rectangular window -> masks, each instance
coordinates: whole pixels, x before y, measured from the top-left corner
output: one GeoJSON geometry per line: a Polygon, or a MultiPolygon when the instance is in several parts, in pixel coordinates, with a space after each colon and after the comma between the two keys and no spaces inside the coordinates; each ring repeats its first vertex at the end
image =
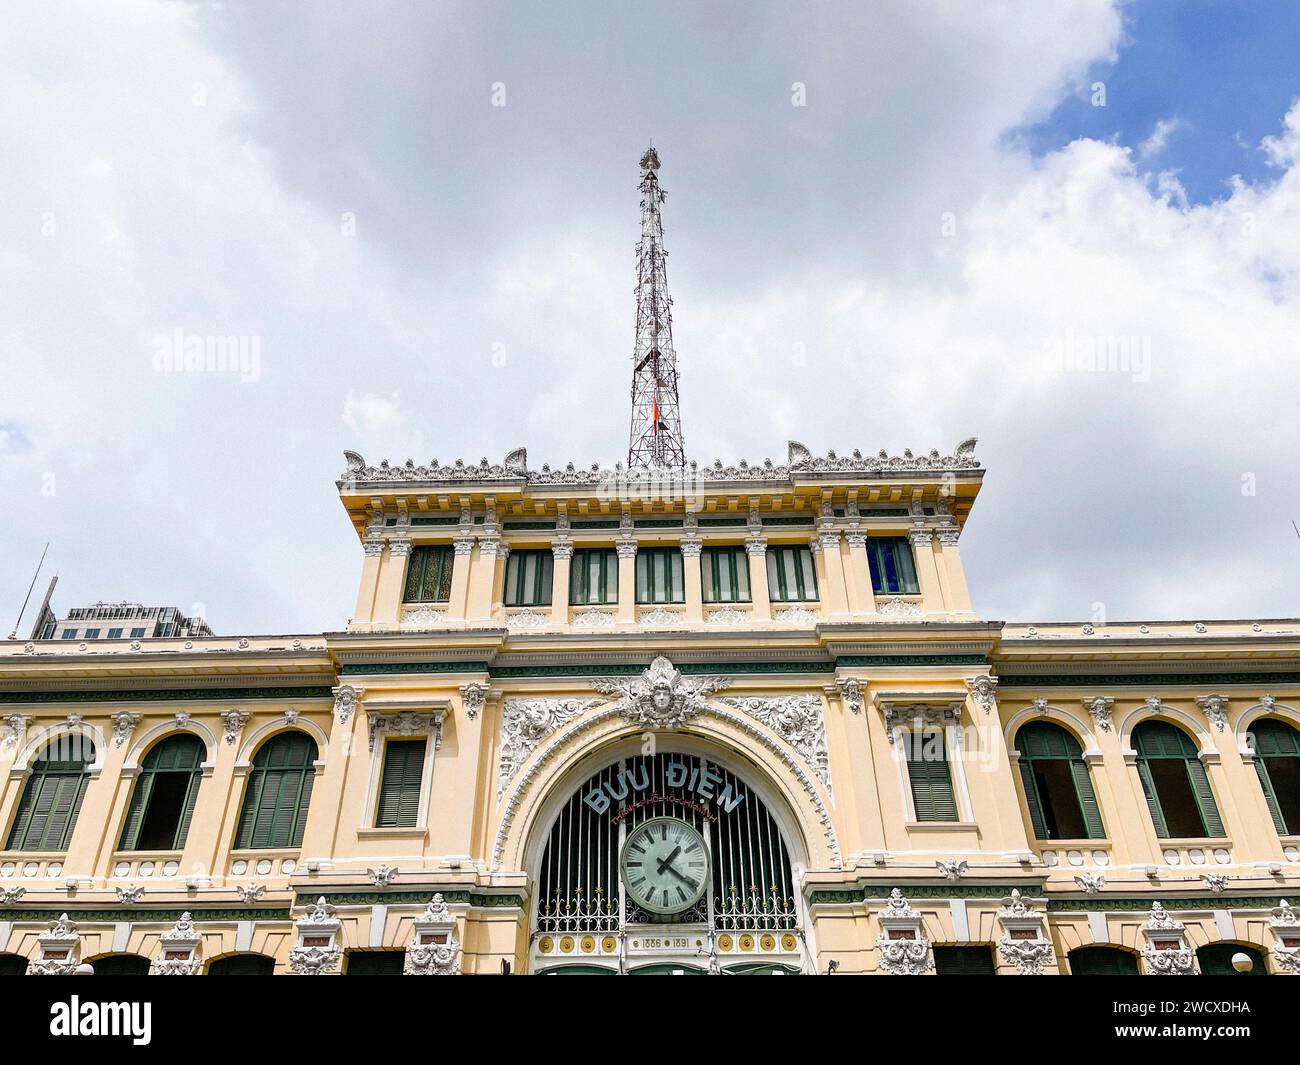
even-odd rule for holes
{"type": "Polygon", "coordinates": [[[772,602],[788,602],[815,601],[818,595],[815,571],[810,549],[803,545],[782,545],[769,547],[767,553],[769,596],[772,602]]]}
{"type": "Polygon", "coordinates": [[[919,594],[919,588],[911,546],[906,537],[869,537],[866,542],[870,572],[873,590],[878,593],[901,594],[919,594]]]}
{"type": "Polygon", "coordinates": [[[454,561],[454,549],[449,545],[415,547],[411,550],[408,563],[404,601],[410,603],[449,602],[452,573],[454,561]]]}
{"type": "Polygon", "coordinates": [[[638,604],[684,603],[683,559],[679,548],[645,548],[638,550],[636,561],[636,600],[638,604]]]}
{"type": "Polygon", "coordinates": [[[375,823],[377,828],[417,826],[427,738],[410,740],[389,740],[385,746],[379,797],[375,823]]]}
{"type": "Polygon", "coordinates": [[[120,639],[123,633],[123,629],[119,627],[115,628],[110,628],[108,631],[108,639],[120,639]]]}
{"type": "Polygon", "coordinates": [[[926,731],[922,730],[901,734],[898,741],[906,744],[909,777],[916,821],[958,821],[958,814],[950,767],[947,760],[945,734],[937,730],[926,731]]]}
{"type": "Polygon", "coordinates": [[[703,601],[707,603],[734,603],[751,601],[748,560],[744,547],[728,547],[706,548],[701,555],[703,601]]]}
{"type": "Polygon", "coordinates": [[[61,636],[62,639],[67,640],[75,639],[77,636],[77,629],[73,628],[63,629],[61,636]]]}
{"type": "Polygon", "coordinates": [[[100,638],[101,629],[96,627],[87,629],[84,638],[88,640],[95,640],[100,638]]]}
{"type": "Polygon", "coordinates": [[[570,601],[572,605],[616,604],[618,597],[618,561],[614,549],[584,549],[574,551],[571,566],[570,601]]]}
{"type": "Polygon", "coordinates": [[[553,566],[552,552],[547,550],[512,551],[507,562],[504,605],[508,607],[549,605],[552,600],[553,566]]]}
{"type": "Polygon", "coordinates": [[[144,638],[146,634],[145,628],[141,627],[131,628],[131,638],[133,639],[144,638]]]}

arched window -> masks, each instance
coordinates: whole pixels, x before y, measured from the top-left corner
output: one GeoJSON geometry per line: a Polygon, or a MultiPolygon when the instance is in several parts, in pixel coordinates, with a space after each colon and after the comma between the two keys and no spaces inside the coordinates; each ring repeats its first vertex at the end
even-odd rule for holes
{"type": "Polygon", "coordinates": [[[310,736],[298,731],[286,731],[273,736],[256,753],[249,776],[235,842],[235,848],[269,849],[299,847],[301,843],[315,775],[314,764],[317,757],[317,746],[310,736]]]}
{"type": "Polygon", "coordinates": [[[1197,960],[1202,975],[1268,975],[1264,954],[1257,948],[1243,944],[1227,942],[1219,942],[1205,945],[1197,949],[1197,960]],[[1253,966],[1244,973],[1239,972],[1232,964],[1232,959],[1237,954],[1243,954],[1250,958],[1253,966]]]}
{"type": "Polygon", "coordinates": [[[1250,743],[1255,755],[1255,764],[1276,830],[1281,835],[1300,835],[1300,730],[1274,718],[1257,721],[1250,731],[1250,743]]]}
{"type": "Polygon", "coordinates": [[[196,735],[186,733],[167,738],[153,746],[146,755],[134,787],[120,842],[120,850],[166,851],[183,849],[194,809],[202,776],[201,765],[205,752],[204,744],[196,735]]]}
{"type": "Polygon", "coordinates": [[[1102,838],[1105,834],[1099,808],[1081,746],[1072,734],[1058,725],[1044,722],[1033,722],[1022,727],[1017,734],[1016,745],[1020,753],[1020,771],[1035,838],[1045,840],[1102,838]]]}
{"type": "Polygon", "coordinates": [[[149,974],[150,963],[148,959],[142,956],[126,954],[119,954],[100,957],[90,962],[95,975],[112,976],[144,976],[149,974]]]}
{"type": "Polygon", "coordinates": [[[25,785],[9,837],[7,849],[15,851],[65,851],[71,838],[89,778],[87,766],[94,761],[95,749],[91,741],[82,735],[65,735],[57,740],[32,764],[31,773],[25,785]]]}
{"type": "Polygon", "coordinates": [[[1071,975],[1101,975],[1105,976],[1124,975],[1140,975],[1137,956],[1131,952],[1114,947],[1100,946],[1093,946],[1076,949],[1068,953],[1068,957],[1071,975]]]}
{"type": "Polygon", "coordinates": [[[244,953],[231,955],[214,960],[208,966],[207,975],[260,975],[269,976],[274,974],[274,959],[266,955],[244,953]]]}
{"type": "Polygon", "coordinates": [[[1137,767],[1158,838],[1222,837],[1225,833],[1205,768],[1199,759],[1196,745],[1184,731],[1165,721],[1146,721],[1133,728],[1132,741],[1137,753],[1137,767]]]}
{"type": "Polygon", "coordinates": [[[978,946],[937,946],[933,948],[936,975],[996,975],[996,965],[993,957],[992,948],[986,945],[978,946]]]}
{"type": "Polygon", "coordinates": [[[405,952],[400,950],[352,950],[346,955],[345,975],[402,975],[405,962],[405,952]]]}
{"type": "Polygon", "coordinates": [[[18,976],[25,975],[29,959],[21,955],[2,953],[0,957],[0,976],[18,976]]]}

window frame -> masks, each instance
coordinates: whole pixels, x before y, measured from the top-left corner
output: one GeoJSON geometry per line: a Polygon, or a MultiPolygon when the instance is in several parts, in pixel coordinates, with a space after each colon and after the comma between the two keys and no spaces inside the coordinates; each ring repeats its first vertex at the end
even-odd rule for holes
{"type": "Polygon", "coordinates": [[[680,604],[685,603],[685,574],[683,554],[679,546],[649,546],[638,548],[634,568],[636,604],[649,606],[680,604]],[[659,590],[656,570],[661,568],[655,564],[662,561],[665,589],[659,590]]]}
{"type": "Polygon", "coordinates": [[[866,541],[869,574],[873,595],[920,595],[919,579],[916,567],[915,554],[908,536],[867,536],[866,541]],[[911,578],[909,587],[900,573],[900,559],[906,559],[906,568],[910,568],[911,578]],[[889,587],[887,578],[890,568],[894,573],[896,587],[889,587]]]}
{"type": "Polygon", "coordinates": [[[16,803],[13,818],[6,837],[4,851],[16,853],[66,853],[74,834],[80,811],[99,751],[90,738],[78,734],[74,737],[67,735],[56,736],[46,744],[40,756],[32,760],[16,803]],[[86,759],[52,760],[46,757],[55,746],[72,738],[76,740],[76,749],[81,749],[81,744],[88,744],[90,757],[86,759]],[[37,840],[30,839],[32,823],[40,812],[48,781],[56,782],[46,810],[44,823],[37,840]],[[67,812],[62,817],[62,826],[55,839],[51,835],[51,822],[60,802],[66,802],[67,812]],[[41,790],[33,795],[32,788],[39,783],[41,790]],[[68,788],[75,776],[76,784],[68,788]],[[26,824],[21,822],[26,814],[26,824]],[[79,764],[79,769],[70,768],[79,764]]]}
{"type": "MultiPolygon", "coordinates": [[[[310,812],[321,748],[310,734],[302,729],[290,728],[276,732],[262,741],[250,759],[243,790],[232,848],[239,851],[278,850],[300,850],[310,812]],[[291,770],[300,773],[297,788],[298,796],[294,806],[295,811],[288,843],[278,843],[278,834],[274,834],[269,842],[258,842],[257,834],[266,775],[272,772],[284,773],[291,770]],[[309,745],[312,755],[304,764],[265,765],[259,766],[258,761],[271,746],[287,736],[299,737],[309,745]],[[245,826],[250,804],[254,800],[257,804],[246,832],[245,826]]],[[[277,823],[276,803],[271,806],[272,831],[277,823]]]]}
{"type": "Polygon", "coordinates": [[[773,603],[819,603],[819,589],[816,568],[816,562],[809,544],[768,544],[765,561],[767,569],[769,601],[773,603]],[[788,555],[797,560],[793,573],[796,590],[805,593],[801,595],[791,595],[787,587],[786,564],[784,560],[788,555]],[[805,587],[805,577],[809,579],[812,588],[805,587]]]}
{"type": "Polygon", "coordinates": [[[744,545],[717,545],[704,547],[700,555],[702,602],[707,605],[752,603],[749,557],[744,545]],[[736,595],[730,598],[718,597],[716,576],[720,568],[718,560],[724,556],[728,557],[728,568],[731,572],[736,595]],[[739,594],[743,583],[743,597],[739,594]]]}
{"type": "Polygon", "coordinates": [[[503,593],[503,606],[510,608],[551,606],[554,598],[554,557],[551,549],[522,549],[511,551],[506,563],[503,593]],[[529,562],[536,563],[532,580],[528,581],[528,566],[529,562]],[[525,586],[531,583],[532,587],[525,592],[525,586]]]}
{"type": "Polygon", "coordinates": [[[191,825],[204,773],[207,748],[201,737],[191,732],[181,732],[161,739],[148,748],[135,775],[118,839],[117,851],[122,853],[145,852],[183,851],[191,825]],[[150,812],[156,778],[164,773],[180,776],[183,772],[189,778],[172,838],[172,847],[144,848],[139,846],[139,838],[150,812]],[[193,765],[187,768],[158,768],[157,763],[168,748],[175,748],[183,743],[198,752],[193,765]]]}
{"type": "Polygon", "coordinates": [[[1200,751],[1194,739],[1178,725],[1163,719],[1147,719],[1134,725],[1130,735],[1130,743],[1136,753],[1135,766],[1157,838],[1161,840],[1194,839],[1228,839],[1220,807],[1205,765],[1200,758],[1200,751]],[[1168,816],[1151,767],[1153,761],[1181,761],[1202,832],[1196,836],[1173,835],[1168,826],[1168,816]],[[1182,752],[1177,754],[1148,752],[1143,750],[1142,738],[1159,735],[1163,732],[1166,736],[1177,735],[1182,752]]]}
{"type": "Polygon", "coordinates": [[[449,603],[456,561],[455,547],[450,544],[421,544],[412,546],[408,554],[406,568],[403,580],[403,605],[413,605],[449,603]],[[429,583],[431,562],[434,563],[434,577],[437,583],[436,588],[430,593],[426,591],[429,583]]]}
{"type": "Polygon", "coordinates": [[[895,742],[904,746],[899,758],[904,786],[908,821],[913,824],[962,824],[964,812],[952,756],[957,747],[950,742],[948,726],[923,726],[901,729],[895,734],[895,742]],[[951,799],[952,817],[922,816],[917,797],[917,781],[913,773],[913,765],[935,766],[939,764],[943,765],[951,799]],[[943,759],[912,758],[913,748],[920,744],[923,752],[927,736],[938,736],[942,747],[943,759]]]}
{"type": "Polygon", "coordinates": [[[569,605],[575,607],[610,606],[619,603],[619,561],[616,550],[612,547],[582,547],[574,549],[571,563],[569,597],[569,605]],[[603,591],[604,598],[592,598],[590,589],[591,571],[586,562],[599,554],[603,558],[598,584],[603,591]],[[579,598],[580,589],[585,589],[584,597],[579,598]]]}
{"type": "MultiPolygon", "coordinates": [[[[421,814],[426,792],[430,737],[426,735],[413,736],[385,736],[382,743],[383,750],[379,759],[377,791],[373,816],[371,823],[375,829],[415,829],[421,826],[421,814]],[[395,821],[386,824],[380,822],[384,815],[385,789],[389,785],[390,759],[396,747],[413,747],[419,744],[419,766],[417,773],[415,802],[410,823],[395,821]]],[[[394,782],[396,787],[406,787],[408,782],[394,782]]],[[[406,806],[405,800],[398,800],[401,806],[406,806]]],[[[409,772],[409,765],[404,769],[409,772]]]]}
{"type": "MultiPolygon", "coordinates": [[[[1030,825],[1035,840],[1057,842],[1078,839],[1093,841],[1106,839],[1105,825],[1082,746],[1072,732],[1056,721],[1029,721],[1017,729],[1015,745],[1018,755],[1021,783],[1030,817],[1030,825]],[[1078,817],[1085,830],[1084,836],[1049,835],[1046,814],[1051,805],[1040,787],[1034,769],[1035,763],[1065,762],[1068,766],[1078,817]],[[1064,754],[1035,754],[1025,741],[1039,734],[1047,735],[1047,730],[1054,730],[1064,737],[1064,754]]],[[[1053,821],[1058,819],[1053,811],[1053,821]]]]}
{"type": "MultiPolygon", "coordinates": [[[[1300,836],[1300,812],[1296,817],[1297,824],[1292,825],[1286,814],[1278,797],[1278,791],[1268,764],[1269,760],[1295,759],[1300,762],[1300,730],[1291,722],[1275,717],[1261,717],[1252,723],[1247,732],[1251,756],[1274,827],[1280,837],[1300,836]],[[1289,753],[1278,751],[1263,752],[1255,738],[1259,733],[1260,725],[1265,727],[1264,735],[1286,735],[1290,740],[1293,751],[1289,753]]],[[[1290,797],[1286,807],[1300,806],[1300,797],[1290,797]]]]}
{"type": "Polygon", "coordinates": [[[441,745],[443,721],[450,710],[449,704],[441,703],[431,707],[426,703],[416,707],[405,704],[391,707],[370,702],[373,742],[370,752],[366,794],[357,828],[360,836],[424,835],[427,831],[437,753],[441,745]],[[420,772],[420,791],[415,825],[380,826],[378,822],[388,744],[393,740],[425,740],[424,756],[420,772]]]}

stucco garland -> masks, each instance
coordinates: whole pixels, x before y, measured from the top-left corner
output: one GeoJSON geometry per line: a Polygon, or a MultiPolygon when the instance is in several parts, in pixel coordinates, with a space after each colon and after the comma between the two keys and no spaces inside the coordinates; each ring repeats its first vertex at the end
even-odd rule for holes
{"type": "MultiPolygon", "coordinates": [[[[615,719],[624,724],[618,705],[611,706],[574,723],[554,737],[517,780],[506,799],[493,846],[491,861],[491,871],[498,871],[509,835],[526,793],[544,768],[573,740],[604,722],[615,719]]],[[[841,850],[829,810],[813,778],[783,744],[743,716],[711,703],[702,711],[714,718],[724,721],[761,744],[776,756],[796,778],[815,809],[834,867],[842,868],[841,850]]],[[[797,807],[793,812],[802,826],[804,819],[797,807]]],[[[705,733],[694,733],[706,739],[714,738],[705,733]]],[[[689,726],[682,731],[693,732],[689,726]]]]}

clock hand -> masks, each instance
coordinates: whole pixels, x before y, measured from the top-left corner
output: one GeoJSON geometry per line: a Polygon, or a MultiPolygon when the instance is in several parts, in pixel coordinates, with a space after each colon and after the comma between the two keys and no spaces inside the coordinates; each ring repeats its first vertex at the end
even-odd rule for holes
{"type": "Polygon", "coordinates": [[[658,871],[661,875],[667,867],[671,868],[675,859],[682,850],[682,846],[678,845],[667,858],[660,859],[658,863],[658,871]]]}

